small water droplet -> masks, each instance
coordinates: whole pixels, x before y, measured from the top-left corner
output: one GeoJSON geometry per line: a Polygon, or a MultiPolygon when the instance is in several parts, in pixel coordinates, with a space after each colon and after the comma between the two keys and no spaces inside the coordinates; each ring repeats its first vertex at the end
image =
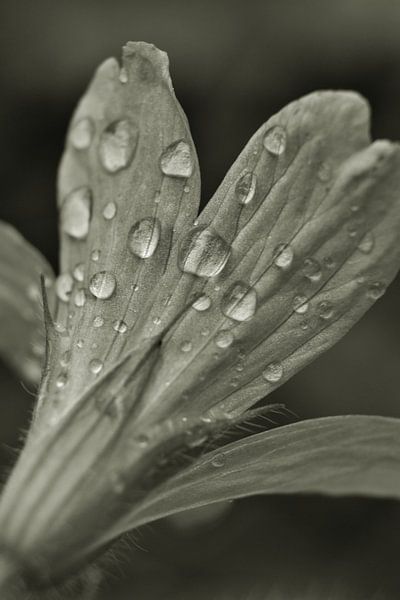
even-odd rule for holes
{"type": "Polygon", "coordinates": [[[282,126],[277,125],[271,128],[266,132],[263,140],[263,144],[266,150],[270,153],[276,156],[283,154],[285,152],[287,140],[286,139],[286,133],[282,126]]]}
{"type": "Polygon", "coordinates": [[[263,376],[268,382],[273,383],[277,382],[282,378],[283,374],[283,366],[279,363],[270,363],[267,367],[263,372],[262,374],[263,376]]]}
{"type": "Polygon", "coordinates": [[[94,374],[97,374],[102,370],[103,366],[103,362],[99,359],[95,359],[97,358],[90,360],[89,367],[90,371],[94,374]]]}
{"type": "Polygon", "coordinates": [[[111,272],[107,271],[100,271],[92,276],[89,287],[90,291],[96,298],[101,299],[108,299],[114,294],[116,286],[116,281],[115,277],[111,272]]]}
{"type": "Polygon", "coordinates": [[[75,149],[80,150],[87,149],[90,145],[92,141],[95,129],[93,121],[89,118],[82,118],[72,125],[70,132],[69,137],[71,143],[75,149]]]}
{"type": "Polygon", "coordinates": [[[224,454],[222,453],[218,453],[213,457],[211,462],[212,466],[216,468],[220,468],[224,466],[226,462],[226,458],[224,454]]]}
{"type": "Polygon", "coordinates": [[[134,224],[130,230],[128,236],[128,248],[133,254],[141,258],[148,258],[153,255],[157,247],[160,238],[161,230],[161,226],[159,220],[155,218],[146,217],[134,224]]]}
{"type": "Polygon", "coordinates": [[[78,339],[76,343],[76,345],[79,349],[83,348],[84,344],[84,340],[82,339],[78,339]]]}
{"type": "Polygon", "coordinates": [[[69,273],[65,273],[58,276],[56,280],[56,293],[58,298],[63,302],[68,302],[70,298],[73,287],[73,278],[69,273]]]}
{"type": "Polygon", "coordinates": [[[70,352],[69,350],[64,352],[60,359],[60,364],[62,367],[66,367],[69,363],[71,358],[71,350],[70,352]]]}
{"type": "Polygon", "coordinates": [[[84,289],[80,289],[76,291],[74,298],[74,303],[76,307],[82,307],[85,305],[86,301],[86,294],[84,289]]]}
{"type": "Polygon", "coordinates": [[[253,199],[256,191],[256,186],[257,180],[255,174],[251,172],[245,172],[240,178],[237,182],[235,189],[236,198],[240,204],[246,205],[250,203],[253,199]]]}
{"type": "Polygon", "coordinates": [[[155,316],[153,319],[153,323],[156,325],[160,325],[161,321],[161,318],[159,316],[155,316]]]}
{"type": "Polygon", "coordinates": [[[77,282],[82,282],[84,281],[85,269],[84,263],[78,263],[74,268],[73,272],[73,276],[77,282]]]}
{"type": "Polygon", "coordinates": [[[180,347],[181,351],[186,353],[191,351],[192,349],[192,343],[189,341],[183,341],[180,347]]]}
{"type": "Polygon", "coordinates": [[[310,258],[305,258],[303,265],[303,273],[309,280],[313,282],[317,282],[322,278],[322,272],[321,267],[319,263],[316,259],[310,258]]]}
{"type": "Polygon", "coordinates": [[[112,122],[101,134],[99,146],[99,155],[102,166],[110,173],[115,173],[129,166],[133,158],[136,149],[138,137],[138,129],[132,122],[126,119],[112,122]]]}
{"type": "Polygon", "coordinates": [[[70,236],[76,239],[83,239],[88,235],[90,225],[92,198],[90,189],[86,186],[82,186],[70,192],[65,198],[62,204],[60,218],[62,230],[70,236]]]}
{"type": "Polygon", "coordinates": [[[117,207],[115,203],[116,202],[111,202],[107,203],[103,210],[103,215],[104,219],[108,220],[112,220],[115,216],[117,211],[117,207]]]}
{"type": "Polygon", "coordinates": [[[126,84],[128,81],[128,75],[127,71],[125,67],[123,67],[120,69],[119,78],[120,82],[124,84],[126,84]]]}
{"type": "Polygon", "coordinates": [[[255,289],[242,282],[235,282],[229,289],[223,297],[221,303],[221,309],[224,315],[239,322],[250,320],[255,314],[257,305],[257,295],[255,289]]]}
{"type": "Polygon", "coordinates": [[[147,447],[149,444],[150,440],[148,435],[144,434],[139,434],[136,439],[137,442],[140,447],[147,447]]]}
{"type": "Polygon", "coordinates": [[[59,374],[56,380],[56,387],[59,389],[63,389],[66,385],[68,381],[68,378],[66,373],[63,373],[59,374]]]}
{"type": "Polygon", "coordinates": [[[192,307],[197,311],[201,312],[205,311],[209,309],[211,305],[211,300],[208,296],[204,295],[203,295],[199,297],[193,302],[192,307]]]}
{"type": "Polygon", "coordinates": [[[104,324],[104,319],[100,316],[96,316],[93,320],[93,324],[95,328],[99,328],[103,326],[104,324]]]}
{"type": "Polygon", "coordinates": [[[231,251],[230,247],[224,239],[210,229],[202,226],[198,226],[191,230],[181,243],[178,256],[178,264],[182,271],[196,275],[200,277],[211,277],[215,276],[221,272],[227,263],[231,251]]]}
{"type": "Polygon", "coordinates": [[[128,327],[124,320],[118,320],[113,323],[113,328],[116,332],[120,333],[124,333],[127,331],[128,327]]]}
{"type": "Polygon", "coordinates": [[[94,262],[98,262],[100,257],[101,253],[99,249],[94,249],[91,253],[91,260],[94,262]]]}
{"type": "Polygon", "coordinates": [[[365,254],[368,254],[373,250],[374,246],[374,237],[372,233],[373,232],[367,232],[361,240],[359,244],[358,243],[358,248],[361,252],[365,254]]]}
{"type": "Polygon", "coordinates": [[[278,268],[286,269],[290,267],[293,261],[294,256],[294,252],[292,248],[289,244],[282,243],[278,245],[275,249],[274,254],[274,263],[278,268]]]}
{"type": "Polygon", "coordinates": [[[227,330],[222,330],[217,333],[217,334],[215,338],[215,342],[218,347],[221,348],[225,348],[230,347],[234,340],[234,337],[231,331],[227,330]]]}
{"type": "Polygon", "coordinates": [[[370,299],[375,300],[376,300],[383,296],[386,290],[386,287],[384,283],[380,282],[372,282],[368,287],[367,291],[367,295],[370,299]]]}
{"type": "Polygon", "coordinates": [[[308,298],[303,295],[299,295],[294,297],[293,306],[294,311],[298,314],[302,314],[306,313],[309,307],[308,298]]]}
{"type": "Polygon", "coordinates": [[[160,164],[162,172],[167,176],[185,178],[189,178],[193,171],[193,161],[191,148],[188,143],[183,140],[178,140],[167,147],[161,155],[160,164]]]}
{"type": "Polygon", "coordinates": [[[317,309],[320,317],[325,320],[328,320],[333,316],[334,312],[334,308],[331,302],[327,301],[321,301],[318,305],[317,309]]]}
{"type": "Polygon", "coordinates": [[[332,269],[336,266],[336,262],[335,261],[331,256],[326,256],[328,257],[324,257],[323,262],[327,269],[332,269]]]}

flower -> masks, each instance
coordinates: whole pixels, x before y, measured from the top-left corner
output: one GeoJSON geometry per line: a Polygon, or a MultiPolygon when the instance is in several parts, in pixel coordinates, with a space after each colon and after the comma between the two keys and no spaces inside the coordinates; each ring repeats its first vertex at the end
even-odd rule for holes
{"type": "Polygon", "coordinates": [[[8,573],[26,571],[43,583],[63,576],[82,565],[125,531],[179,510],[230,498],[259,493],[313,491],[335,494],[364,494],[400,497],[398,420],[389,418],[344,416],[305,421],[247,435],[238,427],[244,421],[273,412],[274,406],[252,407],[345,334],[384,291],[397,272],[400,261],[400,153],[398,145],[385,141],[369,142],[367,103],[352,92],[316,92],[288,105],[255,133],[204,210],[197,216],[200,191],[199,167],[186,119],[174,95],[165,54],[145,43],[130,43],[124,48],[122,68],[113,58],[102,64],[73,116],[60,169],[58,186],[61,242],[60,273],[54,283],[47,263],[6,224],[0,247],[4,254],[1,306],[7,328],[0,349],[26,378],[37,379],[40,354],[45,353],[36,409],[26,443],[0,501],[0,543],[8,573]],[[37,316],[42,297],[45,327],[45,345],[37,316]]]}

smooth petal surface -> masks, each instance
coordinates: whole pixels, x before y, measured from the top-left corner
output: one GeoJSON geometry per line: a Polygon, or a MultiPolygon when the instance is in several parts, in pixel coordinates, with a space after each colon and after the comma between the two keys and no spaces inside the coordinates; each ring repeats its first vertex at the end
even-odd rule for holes
{"type": "Polygon", "coordinates": [[[134,512],[121,526],[122,531],[179,511],[215,502],[258,494],[317,493],[336,495],[364,495],[400,499],[400,420],[391,418],[363,416],[337,416],[310,420],[288,425],[248,437],[206,454],[190,466],[158,488],[147,498],[142,508],[134,512]]]}
{"type": "MultiPolygon", "coordinates": [[[[45,277],[46,285],[50,288],[53,284],[54,277],[51,268],[43,256],[32,246],[9,224],[0,221],[0,355],[24,381],[34,384],[39,384],[42,364],[45,351],[45,338],[40,278],[45,277]]],[[[48,289],[49,302],[54,305],[53,299],[54,289],[48,289]]]]}

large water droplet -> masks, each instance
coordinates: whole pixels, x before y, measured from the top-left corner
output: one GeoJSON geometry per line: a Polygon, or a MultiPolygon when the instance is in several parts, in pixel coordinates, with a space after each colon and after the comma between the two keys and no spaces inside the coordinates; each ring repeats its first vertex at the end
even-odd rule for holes
{"type": "Polygon", "coordinates": [[[235,282],[222,298],[221,309],[224,315],[237,321],[248,321],[254,316],[257,305],[257,295],[255,289],[242,282],[235,282]]]}
{"type": "Polygon", "coordinates": [[[160,238],[161,228],[159,220],[155,218],[146,217],[134,224],[130,230],[128,236],[128,246],[130,251],[135,255],[141,258],[148,258],[153,255],[157,247],[160,238]]]}
{"type": "Polygon", "coordinates": [[[289,244],[282,243],[277,246],[274,252],[274,263],[278,268],[286,269],[290,267],[293,261],[294,256],[294,252],[292,248],[289,244]]]}
{"type": "Polygon", "coordinates": [[[257,182],[255,174],[251,172],[245,172],[239,179],[236,185],[235,190],[236,198],[240,204],[246,205],[252,201],[254,197],[256,189],[256,184],[257,182]]]}
{"type": "Polygon", "coordinates": [[[210,308],[211,304],[211,300],[208,296],[204,295],[202,295],[193,302],[192,307],[196,310],[200,312],[204,311],[210,308]]]}
{"type": "Polygon", "coordinates": [[[274,126],[266,132],[263,140],[263,144],[267,151],[274,155],[280,155],[284,153],[286,148],[286,143],[287,143],[285,130],[280,126],[274,126]]]}
{"type": "Polygon", "coordinates": [[[116,332],[120,333],[124,333],[127,331],[128,327],[124,320],[118,320],[113,323],[113,328],[116,332]]]}
{"type": "Polygon", "coordinates": [[[103,210],[103,215],[104,219],[108,220],[112,220],[115,216],[117,211],[117,207],[115,203],[114,202],[111,202],[107,203],[103,210]]]}
{"type": "Polygon", "coordinates": [[[160,162],[161,170],[165,175],[174,177],[189,178],[193,171],[193,161],[191,149],[188,143],[183,140],[178,141],[173,143],[166,148],[161,156],[160,162]]]}
{"type": "Polygon", "coordinates": [[[321,279],[322,275],[321,265],[316,259],[310,258],[305,258],[303,265],[303,273],[309,280],[313,282],[317,282],[321,279]]]}
{"type": "Polygon", "coordinates": [[[305,295],[299,295],[294,297],[293,303],[293,307],[294,311],[298,314],[303,314],[307,312],[309,306],[308,299],[305,295]]]}
{"type": "Polygon", "coordinates": [[[224,239],[210,229],[203,226],[199,226],[191,230],[181,243],[178,256],[178,262],[181,269],[185,272],[191,273],[201,277],[213,277],[220,273],[226,264],[230,255],[231,248],[224,239]]]}
{"type": "Polygon", "coordinates": [[[90,371],[94,374],[97,374],[102,370],[103,366],[103,362],[99,359],[95,359],[97,358],[90,360],[89,367],[90,371]]]}
{"type": "Polygon", "coordinates": [[[368,232],[363,237],[358,245],[358,249],[365,254],[369,254],[373,249],[374,245],[374,237],[372,233],[373,232],[368,232]]]}
{"type": "Polygon", "coordinates": [[[93,121],[89,118],[82,118],[73,125],[70,131],[69,139],[71,143],[75,149],[80,150],[87,149],[90,145],[92,141],[95,129],[93,121]]]}
{"type": "Polygon", "coordinates": [[[115,290],[116,286],[116,281],[115,277],[111,272],[105,271],[100,271],[92,276],[89,287],[90,291],[96,298],[101,299],[106,299],[110,298],[113,294],[115,290]]]}
{"type": "Polygon", "coordinates": [[[73,285],[73,278],[69,273],[65,273],[58,276],[56,282],[56,293],[58,298],[63,302],[68,302],[72,291],[73,285]]]}
{"type": "Polygon", "coordinates": [[[99,146],[99,154],[101,163],[106,170],[111,173],[115,173],[129,166],[133,158],[136,149],[138,137],[138,129],[132,122],[126,119],[122,119],[112,123],[105,129],[101,135],[99,146]]]}
{"type": "Polygon", "coordinates": [[[231,331],[227,330],[222,330],[220,331],[219,331],[215,338],[215,342],[218,347],[221,348],[226,348],[230,346],[233,342],[234,341],[234,337],[231,331]]]}
{"type": "Polygon", "coordinates": [[[61,214],[60,218],[62,230],[67,234],[77,239],[82,239],[86,237],[89,231],[91,215],[91,204],[92,202],[90,189],[86,186],[82,186],[70,192],[65,198],[61,208],[61,214]]]}
{"type": "Polygon", "coordinates": [[[267,367],[263,372],[262,374],[263,376],[268,382],[273,383],[277,382],[282,378],[283,374],[283,367],[281,363],[275,362],[277,363],[270,363],[267,367]]]}

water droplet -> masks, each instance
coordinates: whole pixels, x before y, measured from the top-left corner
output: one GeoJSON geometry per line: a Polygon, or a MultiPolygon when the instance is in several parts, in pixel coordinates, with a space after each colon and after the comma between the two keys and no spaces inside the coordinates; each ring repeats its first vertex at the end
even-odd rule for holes
{"type": "Polygon", "coordinates": [[[155,218],[146,217],[134,224],[130,230],[128,236],[128,246],[130,251],[135,255],[141,258],[150,258],[154,253],[158,244],[161,232],[161,228],[159,220],[155,218]]]}
{"type": "Polygon", "coordinates": [[[86,301],[86,294],[84,289],[80,289],[76,291],[74,298],[74,303],[76,307],[82,307],[85,305],[86,301]]]}
{"type": "Polygon", "coordinates": [[[309,280],[313,282],[317,282],[322,278],[322,272],[321,267],[319,263],[316,259],[310,258],[305,258],[303,265],[303,273],[309,280]]]}
{"type": "Polygon", "coordinates": [[[294,297],[293,306],[294,311],[298,314],[302,314],[306,313],[309,307],[308,299],[307,297],[302,295],[299,295],[294,297]]]}
{"type": "Polygon", "coordinates": [[[359,244],[358,243],[358,248],[361,252],[365,254],[369,254],[373,249],[374,245],[374,237],[372,233],[373,232],[367,232],[361,240],[359,244]]]}
{"type": "Polygon", "coordinates": [[[183,341],[180,347],[181,351],[186,353],[191,351],[192,349],[192,343],[189,341],[183,341]]]}
{"type": "Polygon", "coordinates": [[[263,376],[268,382],[273,383],[277,382],[282,378],[283,374],[283,368],[281,364],[279,363],[270,363],[267,367],[263,372],[262,374],[263,376]]]}
{"type": "Polygon", "coordinates": [[[323,259],[323,261],[324,265],[329,269],[333,269],[336,265],[336,263],[334,259],[330,256],[328,256],[323,259]]]}
{"type": "Polygon", "coordinates": [[[374,282],[369,285],[367,291],[367,295],[370,299],[375,300],[376,300],[383,296],[386,290],[386,287],[384,283],[380,282],[374,282]]]}
{"type": "Polygon", "coordinates": [[[136,440],[139,446],[142,447],[147,447],[149,444],[150,440],[147,434],[141,434],[137,436],[136,440]]]}
{"type": "Polygon", "coordinates": [[[320,317],[325,320],[328,320],[333,316],[334,312],[334,308],[331,302],[327,301],[321,301],[318,305],[317,309],[320,317]]]}
{"type": "Polygon", "coordinates": [[[93,320],[93,324],[95,328],[99,328],[103,326],[104,324],[104,319],[100,316],[96,316],[93,320]]]}
{"type": "Polygon", "coordinates": [[[113,294],[115,290],[116,286],[116,281],[115,277],[111,272],[105,271],[100,271],[92,276],[89,287],[90,291],[96,298],[101,299],[109,299],[113,294]]]}
{"type": "Polygon", "coordinates": [[[103,363],[101,360],[97,359],[92,359],[89,364],[89,368],[90,370],[93,374],[97,374],[101,371],[103,367],[103,363]]]}
{"type": "Polygon", "coordinates": [[[82,282],[84,281],[85,269],[84,263],[80,263],[76,265],[73,271],[73,276],[77,282],[82,282]]]}
{"type": "Polygon", "coordinates": [[[200,277],[211,277],[215,276],[221,272],[226,264],[230,255],[230,247],[225,240],[208,228],[201,226],[193,228],[182,242],[180,246],[178,258],[178,263],[182,271],[194,274],[200,277]]]}
{"type": "Polygon", "coordinates": [[[274,263],[278,268],[286,269],[290,267],[293,261],[294,253],[292,247],[288,244],[281,243],[277,246],[274,252],[274,263]]]}
{"type": "Polygon", "coordinates": [[[56,280],[56,293],[58,298],[63,302],[68,302],[72,291],[73,285],[73,278],[69,273],[65,273],[58,276],[56,280]]]}
{"type": "Polygon", "coordinates": [[[286,133],[282,126],[274,126],[266,132],[263,140],[263,144],[266,150],[272,154],[277,156],[283,154],[286,148],[286,133]]]}
{"type": "Polygon", "coordinates": [[[60,360],[60,364],[62,367],[66,367],[69,363],[71,358],[71,353],[70,351],[66,351],[61,357],[60,360]]]}
{"type": "Polygon", "coordinates": [[[234,340],[234,337],[231,331],[227,330],[222,330],[220,331],[219,331],[215,338],[215,342],[218,347],[221,348],[225,348],[230,347],[234,340]]]}
{"type": "Polygon", "coordinates": [[[129,166],[133,158],[136,149],[138,137],[138,129],[133,123],[126,119],[112,122],[101,134],[99,146],[99,153],[101,164],[108,172],[115,173],[129,166]]]}
{"type": "Polygon", "coordinates": [[[115,216],[117,211],[117,207],[115,203],[113,202],[109,202],[104,208],[102,213],[105,220],[112,220],[115,216]]]}
{"type": "Polygon", "coordinates": [[[250,320],[255,314],[257,303],[257,297],[255,289],[242,282],[235,282],[222,298],[221,309],[224,315],[239,322],[250,320]]]}
{"type": "Polygon", "coordinates": [[[75,149],[80,150],[87,149],[90,145],[92,141],[95,129],[93,121],[89,118],[82,118],[73,125],[70,131],[69,139],[71,143],[75,149]]]}
{"type": "Polygon", "coordinates": [[[66,373],[63,373],[59,374],[56,380],[56,386],[59,390],[60,389],[64,388],[68,381],[68,378],[66,373]]]}
{"type": "Polygon", "coordinates": [[[94,262],[98,262],[101,254],[100,250],[96,249],[94,249],[91,253],[91,260],[94,262]]]}
{"type": "Polygon", "coordinates": [[[127,71],[125,67],[123,67],[120,69],[119,78],[120,82],[124,84],[128,82],[128,75],[127,71]]]}
{"type": "Polygon", "coordinates": [[[353,238],[357,236],[359,233],[359,227],[356,223],[352,223],[348,225],[347,229],[349,237],[353,238]]]}
{"type": "Polygon", "coordinates": [[[256,190],[256,184],[257,182],[255,174],[251,172],[246,172],[241,176],[236,185],[235,190],[236,197],[239,203],[245,205],[249,204],[253,200],[256,190]]]}
{"type": "Polygon", "coordinates": [[[76,343],[76,345],[79,349],[83,348],[84,344],[84,340],[82,339],[78,339],[76,343]]]}
{"type": "Polygon", "coordinates": [[[192,307],[197,311],[201,312],[206,310],[210,308],[211,304],[211,300],[208,296],[204,295],[203,295],[199,297],[193,302],[192,307]]]}
{"type": "Polygon", "coordinates": [[[83,186],[70,192],[66,197],[61,207],[61,213],[60,218],[62,230],[71,237],[78,239],[83,239],[88,235],[91,216],[91,207],[92,201],[90,188],[83,186]]]}
{"type": "Polygon", "coordinates": [[[193,171],[193,162],[191,149],[188,143],[183,140],[176,141],[167,147],[161,155],[160,164],[162,172],[168,176],[184,178],[189,178],[193,171]]]}
{"type": "Polygon", "coordinates": [[[222,453],[218,453],[213,457],[211,462],[212,466],[216,468],[220,468],[224,466],[226,462],[226,458],[224,454],[222,453]]]}
{"type": "Polygon", "coordinates": [[[161,321],[161,318],[159,316],[155,316],[153,319],[153,323],[156,325],[160,325],[161,321]]]}
{"type": "Polygon", "coordinates": [[[116,332],[120,333],[124,333],[127,331],[128,327],[124,320],[118,320],[113,323],[113,328],[116,332]]]}

